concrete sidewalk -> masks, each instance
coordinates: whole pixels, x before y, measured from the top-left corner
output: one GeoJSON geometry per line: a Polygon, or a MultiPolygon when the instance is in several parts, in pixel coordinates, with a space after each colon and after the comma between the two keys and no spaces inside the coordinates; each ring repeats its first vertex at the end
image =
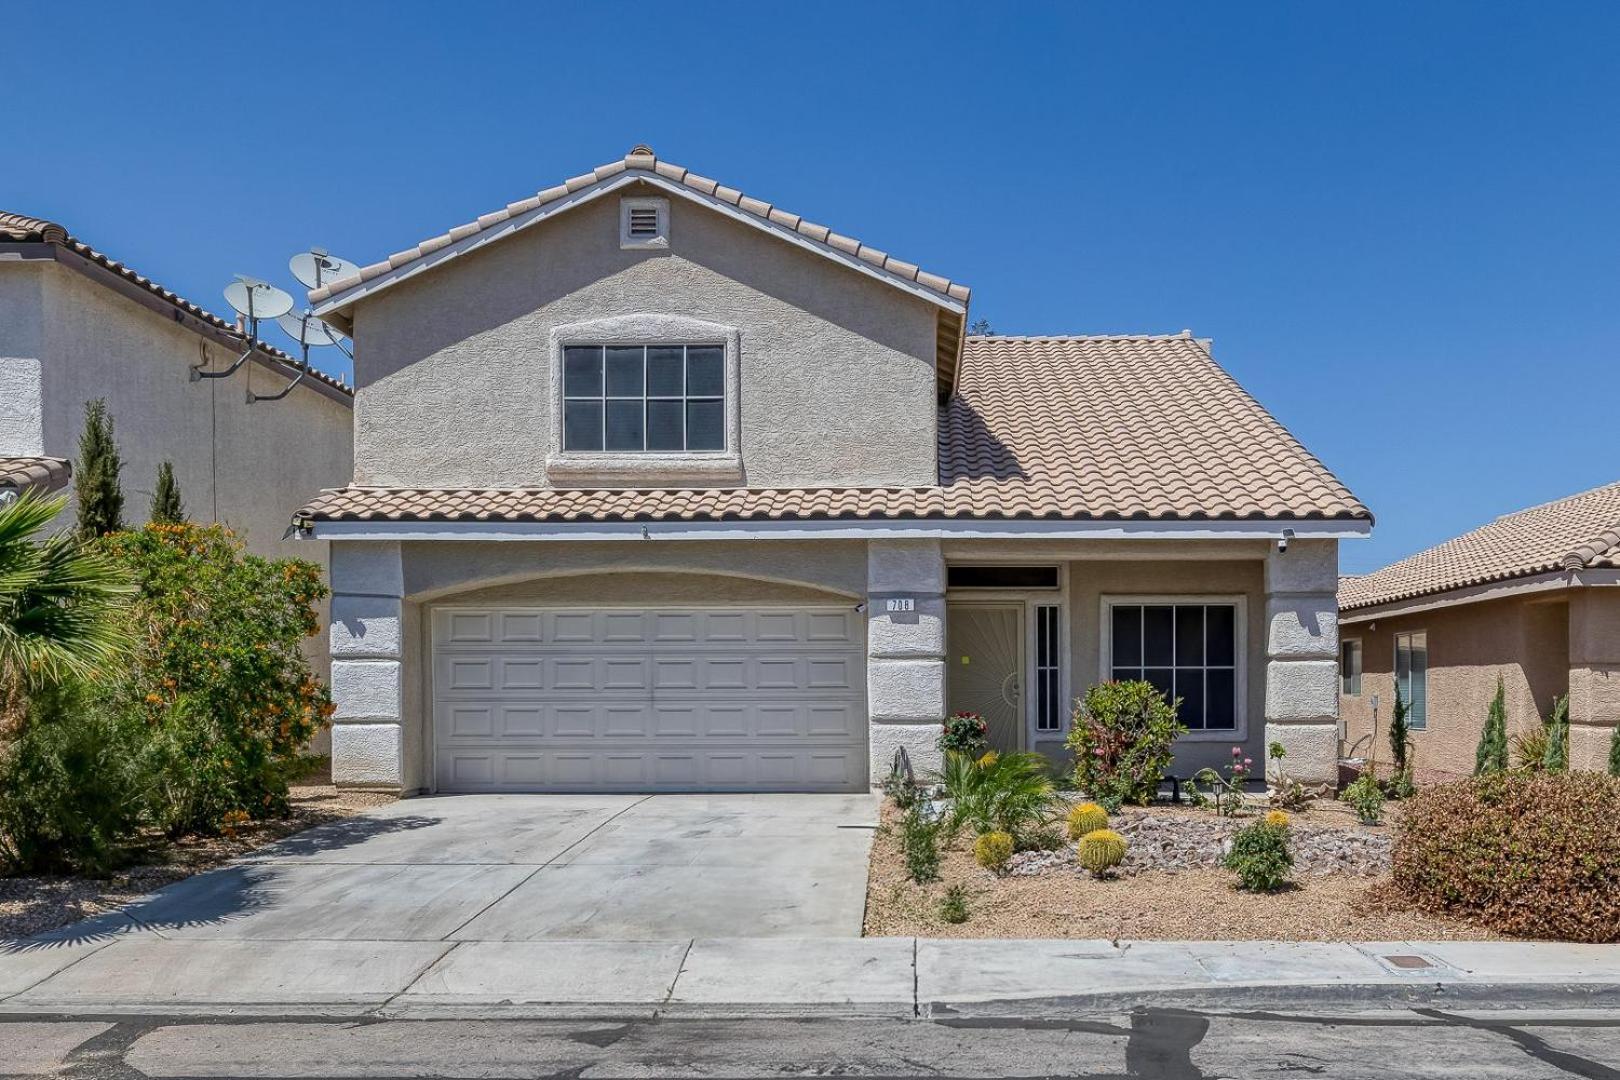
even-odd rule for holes
{"type": "Polygon", "coordinates": [[[842,1015],[896,1017],[1020,1015],[1140,1005],[1258,1009],[1331,1002],[1371,1006],[1413,1002],[1488,1003],[1495,1007],[1556,1008],[1620,1004],[1620,946],[1525,943],[1433,942],[1348,943],[746,938],[651,942],[573,941],[465,941],[457,942],[196,940],[125,934],[94,943],[14,943],[0,954],[0,1012],[53,1014],[290,1015],[413,1017],[842,1015]]]}

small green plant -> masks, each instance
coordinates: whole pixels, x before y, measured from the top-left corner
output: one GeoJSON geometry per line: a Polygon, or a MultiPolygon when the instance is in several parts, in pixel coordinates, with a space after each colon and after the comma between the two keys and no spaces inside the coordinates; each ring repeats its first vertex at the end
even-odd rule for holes
{"type": "Polygon", "coordinates": [[[947,751],[939,781],[951,803],[946,826],[952,834],[966,827],[976,835],[996,831],[1012,834],[1019,846],[1028,846],[1029,838],[1050,826],[1056,796],[1045,757],[1032,751],[1000,755],[992,751],[976,759],[960,753],[947,751]]]}
{"type": "Polygon", "coordinates": [[[75,491],[77,507],[77,533],[81,539],[90,539],[122,531],[124,527],[122,515],[124,501],[120,477],[122,462],[114,437],[114,423],[103,398],[85,403],[85,423],[79,441],[79,456],[74,468],[75,491]]]}
{"type": "Polygon", "coordinates": [[[999,831],[991,831],[978,836],[973,845],[974,860],[981,866],[998,874],[1004,870],[1015,849],[1015,842],[1011,834],[999,831]]]}
{"type": "Polygon", "coordinates": [[[1091,687],[1077,705],[1066,745],[1075,755],[1074,777],[1079,788],[1106,807],[1108,799],[1144,805],[1152,801],[1173,758],[1173,744],[1187,729],[1176,719],[1180,701],[1170,702],[1150,683],[1138,680],[1100,683],[1091,687]]]}
{"type": "Polygon", "coordinates": [[[900,810],[908,810],[921,798],[922,792],[913,775],[908,771],[897,767],[892,769],[889,775],[884,779],[883,788],[884,795],[891,799],[900,810]]]}
{"type": "Polygon", "coordinates": [[[1402,798],[1409,796],[1414,789],[1412,778],[1412,741],[1409,724],[1410,704],[1405,701],[1397,682],[1388,738],[1391,749],[1394,772],[1390,785],[1391,792],[1402,798]]]}
{"type": "Polygon", "coordinates": [[[1344,789],[1342,798],[1355,811],[1360,822],[1367,825],[1376,825],[1380,823],[1385,795],[1371,769],[1365,771],[1344,789]]]}
{"type": "Polygon", "coordinates": [[[1508,766],[1508,744],[1506,730],[1505,686],[1499,674],[1498,683],[1477,748],[1474,775],[1479,776],[1507,771],[1508,766]]]}
{"type": "Polygon", "coordinates": [[[979,714],[970,712],[957,712],[946,718],[943,723],[938,745],[942,752],[964,754],[977,758],[987,749],[988,724],[979,714]]]}
{"type": "Polygon", "coordinates": [[[1224,777],[1214,768],[1204,768],[1193,776],[1194,781],[1207,783],[1211,788],[1217,813],[1227,817],[1234,817],[1242,813],[1244,806],[1244,788],[1249,779],[1253,764],[1252,758],[1244,756],[1241,747],[1233,746],[1232,751],[1232,762],[1228,768],[1228,776],[1224,777]]]}
{"type": "Polygon", "coordinates": [[[1512,754],[1519,770],[1538,771],[1543,769],[1548,748],[1548,731],[1545,725],[1540,724],[1526,731],[1515,733],[1511,738],[1512,754]]]}
{"type": "Polygon", "coordinates": [[[165,460],[159,466],[155,488],[151,500],[149,515],[149,522],[161,524],[179,524],[186,520],[185,510],[174,474],[172,462],[165,460]]]}
{"type": "Polygon", "coordinates": [[[948,887],[939,903],[939,917],[942,922],[954,925],[967,922],[969,917],[966,888],[960,884],[955,884],[948,887]]]}
{"type": "Polygon", "coordinates": [[[1243,827],[1233,836],[1230,850],[1224,859],[1224,866],[1236,874],[1242,889],[1253,892],[1273,891],[1285,884],[1294,862],[1288,844],[1288,824],[1263,819],[1243,827]]]}
{"type": "Polygon", "coordinates": [[[1567,694],[1555,698],[1551,713],[1545,725],[1547,744],[1542,761],[1542,770],[1552,773],[1568,772],[1569,766],[1569,698],[1567,694]]]}
{"type": "Polygon", "coordinates": [[[1286,748],[1281,742],[1273,741],[1268,745],[1268,757],[1271,763],[1270,772],[1273,786],[1270,795],[1272,805],[1286,809],[1298,809],[1310,802],[1310,796],[1300,782],[1288,776],[1284,762],[1286,755],[1286,748]]]}
{"type": "Polygon", "coordinates": [[[1111,829],[1102,828],[1082,836],[1077,849],[1077,862],[1095,878],[1101,879],[1122,863],[1127,851],[1127,842],[1119,833],[1111,829]]]}
{"type": "Polygon", "coordinates": [[[1181,793],[1191,807],[1198,809],[1207,809],[1212,805],[1210,797],[1205,794],[1198,787],[1195,779],[1182,780],[1180,787],[1181,793]]]}
{"type": "Polygon", "coordinates": [[[941,822],[927,815],[922,802],[916,802],[906,811],[901,824],[901,849],[908,877],[916,884],[925,884],[939,879],[940,859],[939,845],[941,822]]]}
{"type": "Polygon", "coordinates": [[[1620,778],[1620,724],[1618,724],[1611,736],[1611,741],[1608,755],[1607,770],[1610,776],[1620,778]]]}
{"type": "Polygon", "coordinates": [[[1074,806],[1070,811],[1067,818],[1067,830],[1070,840],[1077,840],[1089,833],[1109,826],[1109,813],[1095,802],[1086,802],[1074,806]]]}

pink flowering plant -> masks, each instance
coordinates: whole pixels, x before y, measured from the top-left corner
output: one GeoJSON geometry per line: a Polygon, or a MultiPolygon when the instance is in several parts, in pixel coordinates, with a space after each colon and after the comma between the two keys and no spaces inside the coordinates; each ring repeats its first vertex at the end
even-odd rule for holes
{"type": "Polygon", "coordinates": [[[938,743],[940,750],[946,753],[954,752],[977,758],[987,747],[988,724],[979,714],[965,711],[955,713],[945,719],[938,743]]]}
{"type": "Polygon", "coordinates": [[[1075,755],[1074,777],[1077,787],[1104,805],[1130,803],[1146,805],[1155,798],[1165,771],[1173,761],[1173,743],[1187,730],[1176,718],[1180,701],[1171,702],[1149,682],[1136,680],[1106,682],[1092,686],[1077,704],[1066,745],[1075,755]]]}
{"type": "Polygon", "coordinates": [[[1232,817],[1242,812],[1244,804],[1243,797],[1244,787],[1253,773],[1254,762],[1251,757],[1245,756],[1242,748],[1235,745],[1232,749],[1232,760],[1228,767],[1228,774],[1224,778],[1215,768],[1205,768],[1194,775],[1193,781],[1209,784],[1214,795],[1216,811],[1223,816],[1232,817]]]}

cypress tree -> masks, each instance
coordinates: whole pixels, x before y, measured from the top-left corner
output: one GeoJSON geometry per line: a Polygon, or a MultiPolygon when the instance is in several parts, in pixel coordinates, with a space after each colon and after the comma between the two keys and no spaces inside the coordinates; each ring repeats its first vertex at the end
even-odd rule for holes
{"type": "Polygon", "coordinates": [[[1552,773],[1567,772],[1569,767],[1568,742],[1569,734],[1569,703],[1567,694],[1555,699],[1551,715],[1545,725],[1547,741],[1543,759],[1543,770],[1552,773]]]}
{"type": "Polygon", "coordinates": [[[1608,759],[1608,771],[1611,776],[1620,777],[1620,725],[1617,725],[1612,736],[1608,759]]]}
{"type": "Polygon", "coordinates": [[[1474,774],[1478,776],[1506,771],[1508,764],[1508,748],[1506,731],[1505,689],[1500,675],[1497,690],[1489,708],[1487,719],[1476,752],[1476,762],[1474,774]]]}
{"type": "Polygon", "coordinates": [[[165,524],[181,524],[185,519],[185,511],[173,470],[171,461],[164,460],[159,466],[156,485],[152,498],[149,519],[152,523],[165,524]]]}
{"type": "Polygon", "coordinates": [[[122,463],[114,438],[114,424],[103,398],[86,402],[84,428],[79,441],[79,459],[76,466],[75,489],[77,500],[77,531],[81,538],[88,539],[123,530],[123,498],[120,479],[122,463]]]}
{"type": "Polygon", "coordinates": [[[1404,701],[1397,682],[1391,719],[1388,731],[1388,738],[1391,748],[1395,775],[1397,779],[1407,771],[1410,746],[1408,718],[1411,706],[1404,701]]]}

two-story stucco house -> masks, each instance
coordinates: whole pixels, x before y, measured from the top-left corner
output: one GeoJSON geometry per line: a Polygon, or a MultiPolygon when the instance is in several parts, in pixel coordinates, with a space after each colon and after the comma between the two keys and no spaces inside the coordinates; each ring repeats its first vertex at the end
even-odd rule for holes
{"type": "MultiPolygon", "coordinates": [[[[268,399],[290,383],[298,371],[293,357],[262,342],[249,342],[240,329],[91,246],[57,222],[0,211],[0,473],[0,493],[27,485],[49,490],[66,486],[90,399],[106,400],[122,458],[126,521],[136,525],[145,519],[160,462],[171,461],[190,517],[229,524],[255,554],[325,561],[324,545],[299,544],[286,538],[286,520],[316,487],[346,482],[352,471],[352,391],[336,379],[313,371],[280,400],[249,402],[250,391],[268,399]],[[226,378],[194,379],[193,370],[225,371],[245,349],[250,359],[226,378]]],[[[325,642],[311,638],[311,659],[324,668],[325,642]]]]}
{"type": "Polygon", "coordinates": [[[333,545],[334,767],[338,781],[419,791],[861,790],[884,779],[899,748],[921,769],[937,764],[939,723],[950,710],[982,712],[997,746],[1061,753],[1073,698],[1101,679],[1145,676],[1182,700],[1181,774],[1280,739],[1296,774],[1328,783],[1337,759],[1337,541],[1369,532],[1369,511],[1212,360],[1209,343],[1190,336],[969,337],[968,288],[637,149],[624,158],[491,213],[310,294],[318,312],[356,341],[355,482],[321,494],[298,516],[304,533],[333,545]]]}

